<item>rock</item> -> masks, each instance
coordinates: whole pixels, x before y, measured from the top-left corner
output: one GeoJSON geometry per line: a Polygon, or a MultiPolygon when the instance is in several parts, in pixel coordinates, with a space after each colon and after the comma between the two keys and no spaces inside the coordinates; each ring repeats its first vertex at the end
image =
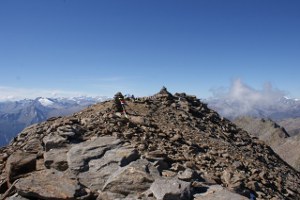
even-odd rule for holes
{"type": "Polygon", "coordinates": [[[176,134],[169,140],[173,142],[178,140],[182,138],[180,134],[176,134]]]}
{"type": "Polygon", "coordinates": [[[29,140],[26,145],[25,145],[23,149],[28,152],[42,152],[43,150],[43,148],[39,139],[35,138],[36,139],[29,140]]]}
{"type": "Polygon", "coordinates": [[[193,170],[189,168],[185,169],[185,171],[180,171],[178,174],[178,179],[185,181],[190,181],[195,178],[196,178],[197,175],[194,170],[193,170]]]}
{"type": "Polygon", "coordinates": [[[173,177],[177,176],[177,173],[173,171],[167,170],[163,170],[162,172],[162,176],[169,177],[173,177]]]}
{"type": "Polygon", "coordinates": [[[21,196],[32,199],[32,198],[45,199],[57,199],[55,200],[76,199],[80,198],[83,199],[88,199],[90,193],[86,189],[81,186],[77,180],[71,179],[64,173],[53,170],[47,170],[43,171],[39,171],[32,173],[29,177],[19,179],[15,186],[17,191],[21,196]]]}
{"type": "Polygon", "coordinates": [[[182,171],[184,171],[186,168],[182,165],[178,163],[173,163],[171,168],[172,170],[177,172],[182,171]]]}
{"type": "Polygon", "coordinates": [[[136,151],[132,148],[125,147],[121,147],[119,148],[113,149],[106,151],[104,155],[101,157],[90,161],[88,167],[89,170],[85,172],[80,173],[78,176],[81,183],[87,187],[88,187],[93,191],[97,191],[102,189],[105,183],[111,175],[122,167],[125,166],[133,161],[138,160],[139,156],[136,151]]]}
{"type": "Polygon", "coordinates": [[[69,132],[59,132],[59,135],[63,137],[71,138],[75,136],[76,134],[76,133],[72,131],[67,131],[69,132]]]}
{"type": "Polygon", "coordinates": [[[91,118],[82,118],[80,121],[81,124],[85,126],[87,126],[91,124],[92,120],[91,118]]]}
{"type": "Polygon", "coordinates": [[[71,170],[75,172],[78,172],[87,170],[89,161],[93,160],[94,159],[101,158],[105,153],[107,151],[121,144],[121,141],[115,137],[111,137],[108,136],[104,137],[100,137],[92,141],[89,141],[83,142],[77,145],[75,145],[68,151],[67,156],[68,165],[71,170]]]}
{"type": "Polygon", "coordinates": [[[207,188],[207,191],[203,193],[199,193],[194,195],[194,200],[247,200],[250,198],[247,198],[241,195],[231,192],[228,190],[219,185],[212,185],[207,188]]]}
{"type": "Polygon", "coordinates": [[[117,193],[105,192],[99,192],[98,196],[96,200],[123,200],[128,199],[125,196],[125,195],[117,193]]]}
{"type": "Polygon", "coordinates": [[[166,153],[163,152],[159,150],[154,150],[156,151],[151,151],[147,153],[146,153],[145,157],[149,160],[155,161],[156,160],[163,160],[167,158],[167,157],[166,153]]]}
{"type": "Polygon", "coordinates": [[[145,124],[146,121],[144,117],[140,116],[130,116],[130,118],[129,118],[132,123],[138,124],[142,125],[145,124]]]}
{"type": "Polygon", "coordinates": [[[158,92],[160,93],[155,94],[155,97],[158,98],[163,98],[170,99],[174,96],[170,93],[169,93],[166,87],[162,87],[162,89],[158,92]]]}
{"type": "Polygon", "coordinates": [[[191,192],[191,183],[178,180],[179,179],[173,178],[169,179],[165,178],[160,178],[162,179],[156,179],[154,183],[151,185],[150,190],[153,194],[157,200],[182,200],[191,199],[192,195],[191,192]]]}
{"type": "Polygon", "coordinates": [[[51,168],[55,169],[59,171],[66,171],[64,170],[68,169],[67,155],[68,150],[66,149],[50,149],[49,151],[45,152],[44,153],[44,164],[48,169],[51,168]]]}
{"type": "Polygon", "coordinates": [[[132,148],[119,148],[121,149],[117,149],[117,153],[115,154],[117,154],[115,158],[121,157],[119,158],[121,158],[119,162],[119,165],[122,167],[127,165],[133,161],[137,160],[140,156],[138,151],[132,148]]]}
{"type": "Polygon", "coordinates": [[[142,159],[135,161],[126,166],[121,168],[117,171],[111,175],[105,184],[102,190],[105,191],[109,191],[113,193],[118,193],[122,194],[126,196],[130,194],[138,194],[143,192],[150,188],[151,184],[154,182],[155,178],[159,176],[159,172],[147,160],[140,160],[142,159]]]}
{"type": "Polygon", "coordinates": [[[52,134],[53,135],[48,135],[43,138],[43,142],[45,147],[45,150],[48,151],[51,149],[61,148],[66,147],[67,139],[63,137],[58,135],[52,134]]]}
{"type": "Polygon", "coordinates": [[[7,182],[10,183],[12,183],[22,175],[35,170],[36,168],[36,154],[29,153],[23,152],[15,152],[9,157],[6,163],[7,182]]]}

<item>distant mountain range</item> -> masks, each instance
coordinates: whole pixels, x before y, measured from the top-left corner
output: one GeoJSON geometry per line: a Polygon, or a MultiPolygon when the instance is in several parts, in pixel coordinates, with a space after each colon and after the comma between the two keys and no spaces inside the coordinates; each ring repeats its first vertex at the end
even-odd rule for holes
{"type": "Polygon", "coordinates": [[[295,119],[296,118],[300,118],[300,99],[291,99],[286,97],[282,97],[281,99],[275,100],[271,102],[247,101],[234,100],[230,99],[211,99],[205,100],[209,107],[217,111],[219,114],[232,120],[238,117],[243,116],[248,116],[262,118],[269,118],[275,121],[279,121],[291,118],[295,119]]]}
{"type": "MultiPolygon", "coordinates": [[[[106,97],[85,97],[63,98],[46,98],[40,97],[35,99],[27,99],[16,101],[10,101],[0,102],[0,146],[6,145],[11,139],[26,127],[32,124],[44,121],[51,117],[58,116],[65,116],[81,110],[88,106],[109,99],[106,97]]],[[[297,135],[300,131],[300,100],[283,97],[269,104],[262,102],[250,103],[246,101],[240,101],[220,98],[204,100],[208,105],[211,108],[217,111],[220,115],[232,120],[233,120],[241,116],[248,116],[260,118],[269,118],[284,126],[290,135],[297,135]]]]}
{"type": "Polygon", "coordinates": [[[44,121],[51,117],[58,116],[62,116],[69,115],[80,110],[98,102],[104,101],[108,97],[85,97],[63,98],[46,98],[41,97],[34,99],[27,99],[16,101],[10,101],[0,102],[0,146],[6,145],[11,139],[26,127],[32,124],[44,121]]]}

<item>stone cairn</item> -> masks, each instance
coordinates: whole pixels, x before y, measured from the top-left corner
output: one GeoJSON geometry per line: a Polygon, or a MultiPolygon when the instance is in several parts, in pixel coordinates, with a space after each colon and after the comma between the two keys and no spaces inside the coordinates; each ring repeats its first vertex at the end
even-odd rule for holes
{"type": "Polygon", "coordinates": [[[300,174],[287,164],[263,142],[251,136],[228,120],[221,117],[194,96],[183,93],[170,94],[164,87],[160,92],[147,99],[127,101],[126,107],[128,118],[124,117],[116,103],[120,94],[116,95],[117,99],[100,103],[67,117],[50,118],[45,122],[33,125],[25,129],[7,146],[0,149],[0,198],[10,200],[45,199],[83,199],[111,200],[122,199],[166,200],[239,199],[300,199],[300,174]]]}

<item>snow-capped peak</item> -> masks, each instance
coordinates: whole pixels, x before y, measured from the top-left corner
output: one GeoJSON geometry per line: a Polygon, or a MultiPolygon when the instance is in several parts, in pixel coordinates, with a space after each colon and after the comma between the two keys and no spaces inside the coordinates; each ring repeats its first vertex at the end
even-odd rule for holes
{"type": "Polygon", "coordinates": [[[40,105],[46,106],[50,106],[54,104],[54,102],[46,98],[39,98],[38,101],[42,104],[40,105]]]}

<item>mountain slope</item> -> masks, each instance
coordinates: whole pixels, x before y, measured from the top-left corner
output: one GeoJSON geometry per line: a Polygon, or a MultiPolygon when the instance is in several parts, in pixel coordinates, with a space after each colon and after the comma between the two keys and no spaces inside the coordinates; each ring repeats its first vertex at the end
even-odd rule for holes
{"type": "Polygon", "coordinates": [[[50,117],[59,116],[63,116],[71,114],[75,112],[83,109],[90,105],[105,99],[106,98],[75,98],[71,99],[63,98],[58,99],[50,98],[42,98],[40,97],[32,100],[28,99],[17,101],[0,102],[0,146],[7,145],[9,141],[26,127],[32,124],[44,121],[50,117]]]}
{"type": "Polygon", "coordinates": [[[249,117],[241,117],[234,121],[237,125],[245,130],[251,134],[266,142],[266,143],[272,147],[272,148],[280,157],[297,170],[300,171],[300,157],[298,152],[300,151],[300,139],[299,135],[293,136],[291,138],[284,128],[279,126],[278,124],[271,120],[262,119],[249,117]]]}
{"type": "Polygon", "coordinates": [[[278,121],[278,125],[279,124],[284,127],[285,127],[285,128],[291,136],[295,136],[299,134],[300,132],[300,117],[296,118],[289,118],[278,121]]]}
{"type": "Polygon", "coordinates": [[[10,145],[1,149],[1,183],[0,192],[3,197],[19,198],[60,199],[167,199],[216,199],[212,196],[219,196],[217,199],[243,199],[255,196],[258,199],[300,199],[300,174],[288,165],[264,143],[256,138],[251,138],[249,134],[219,115],[197,99],[184,93],[172,95],[165,90],[153,96],[136,100],[128,99],[125,106],[128,117],[115,109],[120,102],[109,101],[92,106],[71,116],[49,120],[45,122],[31,126],[18,135],[10,145]]]}
{"type": "Polygon", "coordinates": [[[253,135],[266,142],[266,144],[272,147],[272,148],[277,146],[284,142],[286,138],[290,137],[286,130],[282,127],[281,127],[275,122],[269,119],[264,119],[249,117],[240,117],[233,121],[237,125],[253,135]]]}

